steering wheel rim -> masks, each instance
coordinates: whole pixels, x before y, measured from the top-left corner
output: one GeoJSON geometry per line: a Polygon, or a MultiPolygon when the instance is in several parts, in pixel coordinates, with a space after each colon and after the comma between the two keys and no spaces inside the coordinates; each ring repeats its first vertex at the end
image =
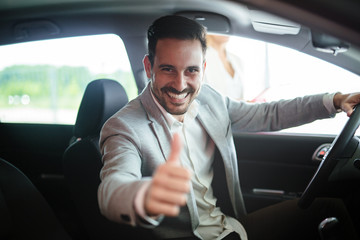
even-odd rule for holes
{"type": "Polygon", "coordinates": [[[360,125],[360,105],[357,105],[339,135],[333,141],[330,148],[327,153],[324,157],[315,173],[300,198],[298,204],[299,207],[304,209],[310,206],[316,196],[316,192],[323,186],[325,185],[331,173],[335,167],[337,163],[337,159],[343,152],[355,134],[356,130],[360,125]]]}

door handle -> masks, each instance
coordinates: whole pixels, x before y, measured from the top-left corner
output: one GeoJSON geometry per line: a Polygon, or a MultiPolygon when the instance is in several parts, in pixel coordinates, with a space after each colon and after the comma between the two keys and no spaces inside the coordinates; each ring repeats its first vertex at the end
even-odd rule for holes
{"type": "Polygon", "coordinates": [[[281,196],[285,195],[285,191],[281,190],[267,189],[254,188],[252,191],[254,194],[265,195],[277,196],[281,196]]]}

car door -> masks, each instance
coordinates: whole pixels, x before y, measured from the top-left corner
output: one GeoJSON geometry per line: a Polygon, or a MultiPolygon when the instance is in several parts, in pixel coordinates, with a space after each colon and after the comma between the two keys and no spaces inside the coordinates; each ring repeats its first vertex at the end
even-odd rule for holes
{"type": "MultiPolygon", "coordinates": [[[[240,179],[246,207],[248,212],[282,201],[300,196],[313,176],[321,160],[321,156],[314,160],[315,152],[319,153],[327,148],[322,144],[331,144],[348,119],[345,113],[338,113],[335,117],[323,120],[318,120],[309,124],[276,132],[247,133],[241,132],[233,132],[235,145],[237,152],[240,179]]],[[[360,80],[358,76],[321,60],[278,45],[232,36],[226,46],[227,52],[235,55],[238,59],[233,66],[239,72],[241,84],[238,85],[243,88],[241,100],[257,104],[284,99],[288,99],[313,94],[327,93],[332,94],[338,91],[345,93],[360,90],[360,80]]],[[[237,98],[231,88],[236,86],[232,83],[228,88],[228,94],[224,90],[225,81],[218,79],[218,83],[213,85],[214,89],[222,84],[222,93],[233,98],[237,98]]],[[[208,58],[209,62],[207,68],[215,67],[209,54],[208,58]]],[[[208,82],[210,86],[215,79],[208,82]]],[[[236,74],[232,80],[236,82],[236,74]]]]}
{"type": "Polygon", "coordinates": [[[319,165],[320,161],[313,158],[314,153],[320,145],[331,143],[335,136],[317,136],[297,134],[275,133],[253,133],[243,134],[235,134],[234,139],[238,157],[240,180],[244,197],[245,204],[248,212],[251,212],[263,207],[282,201],[299,197],[306,187],[319,165]]]}
{"type": "Polygon", "coordinates": [[[64,178],[63,167],[63,155],[67,147],[75,140],[73,130],[78,110],[83,94],[88,83],[98,78],[109,78],[119,81],[124,87],[130,100],[135,97],[138,91],[122,40],[115,34],[99,35],[29,42],[18,44],[0,46],[0,55],[9,61],[0,61],[0,157],[11,163],[22,171],[34,184],[49,203],[60,220],[70,234],[81,239],[82,235],[75,213],[75,206],[64,178]],[[72,53],[71,60],[67,55],[70,48],[72,53]],[[92,48],[95,41],[98,46],[96,49],[92,48]],[[93,59],[93,54],[98,57],[93,59]]]}

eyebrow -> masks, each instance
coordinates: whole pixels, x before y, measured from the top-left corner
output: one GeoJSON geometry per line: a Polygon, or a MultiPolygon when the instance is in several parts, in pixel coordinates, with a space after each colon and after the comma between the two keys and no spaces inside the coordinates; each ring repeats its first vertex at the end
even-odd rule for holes
{"type": "Polygon", "coordinates": [[[172,65],[166,64],[162,64],[158,66],[160,67],[158,68],[165,68],[163,67],[168,68],[176,68],[172,65]]]}
{"type": "MultiPolygon", "coordinates": [[[[165,68],[163,67],[168,68],[176,68],[172,65],[168,64],[162,64],[158,66],[160,67],[158,68],[165,68]]],[[[200,67],[196,65],[192,66],[185,67],[188,68],[195,68],[200,69],[200,67]]]]}
{"type": "Polygon", "coordinates": [[[186,67],[189,68],[193,68],[200,69],[200,66],[195,66],[197,65],[193,66],[186,67]]]}

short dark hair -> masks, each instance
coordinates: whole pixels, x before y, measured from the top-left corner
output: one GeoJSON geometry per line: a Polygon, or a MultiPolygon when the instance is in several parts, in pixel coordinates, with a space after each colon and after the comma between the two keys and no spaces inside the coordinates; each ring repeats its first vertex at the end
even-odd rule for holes
{"type": "Polygon", "coordinates": [[[206,28],[202,25],[195,21],[188,18],[176,15],[168,15],[159,18],[153,22],[153,24],[149,27],[147,35],[148,39],[148,54],[151,65],[153,67],[154,59],[155,55],[156,45],[159,39],[170,38],[185,40],[199,40],[201,44],[203,53],[205,56],[207,46],[206,43],[206,28]]]}

